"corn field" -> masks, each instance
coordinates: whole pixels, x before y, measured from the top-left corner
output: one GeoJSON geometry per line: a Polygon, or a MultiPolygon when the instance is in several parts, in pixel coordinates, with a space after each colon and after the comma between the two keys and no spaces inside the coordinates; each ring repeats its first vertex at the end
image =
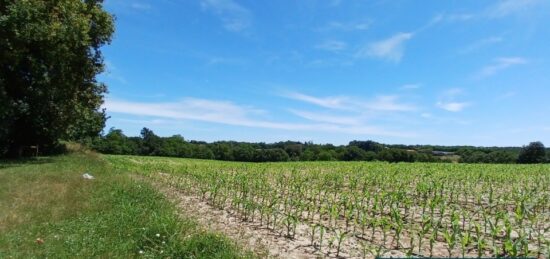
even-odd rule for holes
{"type": "Polygon", "coordinates": [[[491,165],[403,163],[393,164],[378,162],[331,162],[243,163],[166,158],[119,156],[105,156],[116,167],[142,174],[156,182],[168,185],[182,192],[199,197],[214,208],[227,210],[243,221],[255,222],[273,232],[290,239],[307,237],[310,246],[314,248],[317,256],[367,258],[382,255],[389,251],[400,251],[405,257],[527,257],[550,258],[550,165],[491,165]]]}

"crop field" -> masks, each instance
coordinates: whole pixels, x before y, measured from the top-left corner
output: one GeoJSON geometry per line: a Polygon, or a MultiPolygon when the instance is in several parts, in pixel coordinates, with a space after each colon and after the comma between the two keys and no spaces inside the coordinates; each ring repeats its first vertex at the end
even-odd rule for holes
{"type": "Polygon", "coordinates": [[[208,217],[223,210],[238,224],[250,226],[262,237],[275,236],[297,246],[283,249],[282,255],[289,255],[289,249],[300,250],[303,256],[370,258],[377,256],[452,257],[522,257],[550,258],[550,165],[479,165],[453,164],[358,162],[331,162],[243,163],[151,157],[105,156],[116,167],[141,174],[151,181],[206,205],[195,217],[208,217]]]}

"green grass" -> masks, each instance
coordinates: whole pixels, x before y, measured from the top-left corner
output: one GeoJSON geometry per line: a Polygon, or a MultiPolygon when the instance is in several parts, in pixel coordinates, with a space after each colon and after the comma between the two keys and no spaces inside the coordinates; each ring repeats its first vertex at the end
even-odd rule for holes
{"type": "Polygon", "coordinates": [[[249,253],[243,252],[228,239],[217,234],[205,231],[190,218],[177,217],[174,205],[167,201],[148,184],[133,177],[129,173],[114,169],[100,157],[92,154],[74,154],[52,158],[41,158],[17,162],[0,162],[0,258],[131,258],[135,257],[154,258],[233,258],[252,257],[249,253]],[[94,175],[96,179],[87,181],[81,177],[84,171],[94,175]],[[37,243],[37,239],[44,240],[42,244],[37,243]]]}

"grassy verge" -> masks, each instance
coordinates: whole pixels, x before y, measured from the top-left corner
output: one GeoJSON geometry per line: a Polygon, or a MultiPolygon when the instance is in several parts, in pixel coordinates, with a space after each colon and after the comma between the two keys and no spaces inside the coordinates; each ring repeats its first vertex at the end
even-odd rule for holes
{"type": "Polygon", "coordinates": [[[129,173],[116,171],[99,157],[89,155],[73,155],[16,162],[0,162],[0,258],[41,258],[45,257],[62,258],[89,257],[112,258],[142,257],[155,258],[241,258],[250,256],[237,248],[227,238],[201,230],[192,219],[183,219],[175,215],[174,207],[146,183],[133,180],[129,173]],[[86,172],[95,176],[95,180],[84,180],[81,175],[86,172]]]}

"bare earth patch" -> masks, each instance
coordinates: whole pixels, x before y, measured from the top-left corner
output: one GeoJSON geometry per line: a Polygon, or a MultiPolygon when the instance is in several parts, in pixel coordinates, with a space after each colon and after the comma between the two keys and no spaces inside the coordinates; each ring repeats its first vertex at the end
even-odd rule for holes
{"type": "MultiPolygon", "coordinates": [[[[187,217],[192,217],[204,227],[212,231],[222,233],[232,239],[240,245],[247,249],[251,250],[262,257],[275,258],[375,258],[370,254],[366,257],[358,253],[361,249],[357,243],[352,241],[353,238],[348,239],[342,246],[339,256],[336,256],[336,247],[328,248],[328,240],[324,243],[321,250],[318,249],[318,244],[312,247],[307,225],[302,224],[296,229],[297,235],[292,239],[285,236],[284,233],[280,233],[264,226],[261,226],[259,222],[243,221],[241,218],[230,211],[218,209],[201,200],[200,197],[189,194],[175,188],[159,182],[151,181],[151,184],[155,187],[171,201],[175,203],[178,209],[178,212],[187,217]],[[348,251],[356,251],[350,255],[348,251]]],[[[384,253],[384,257],[406,257],[403,252],[396,250],[391,250],[384,253]]]]}

